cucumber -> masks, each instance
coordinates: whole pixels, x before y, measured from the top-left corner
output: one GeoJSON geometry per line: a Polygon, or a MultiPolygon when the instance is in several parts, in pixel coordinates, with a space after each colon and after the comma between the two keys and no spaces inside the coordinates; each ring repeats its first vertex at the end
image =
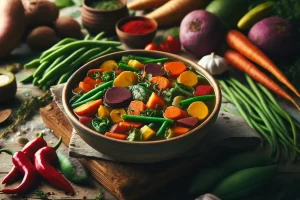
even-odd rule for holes
{"type": "Polygon", "coordinates": [[[74,183],[81,184],[85,183],[87,182],[89,178],[89,174],[85,167],[80,163],[77,159],[68,157],[68,156],[63,153],[59,151],[57,151],[57,154],[60,168],[64,176],[70,181],[74,183]]]}
{"type": "Polygon", "coordinates": [[[247,196],[253,192],[260,188],[270,180],[275,174],[277,169],[277,165],[272,165],[268,166],[260,167],[255,167],[241,170],[232,174],[226,178],[221,181],[213,190],[212,193],[218,196],[223,200],[227,200],[241,199],[247,196]]]}

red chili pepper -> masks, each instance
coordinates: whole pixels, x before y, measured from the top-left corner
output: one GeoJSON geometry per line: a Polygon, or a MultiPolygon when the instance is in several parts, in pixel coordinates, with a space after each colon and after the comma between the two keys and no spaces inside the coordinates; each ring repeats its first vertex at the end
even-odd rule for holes
{"type": "Polygon", "coordinates": [[[56,155],[56,150],[60,145],[62,141],[61,137],[55,146],[51,147],[47,146],[42,148],[35,153],[34,158],[34,165],[39,174],[46,180],[58,188],[63,190],[69,194],[74,195],[74,191],[70,183],[65,179],[63,175],[56,170],[51,164],[57,162],[58,160],[57,153],[56,155]]]}
{"type": "MultiPolygon", "coordinates": [[[[32,140],[25,145],[21,151],[28,157],[30,161],[33,161],[34,155],[39,149],[47,145],[46,141],[43,138],[43,134],[41,133],[39,133],[38,137],[33,140],[32,140]]],[[[11,170],[5,177],[2,182],[2,184],[10,183],[17,179],[17,177],[21,175],[20,171],[14,166],[11,170]]]]}
{"type": "Polygon", "coordinates": [[[144,49],[147,50],[152,50],[161,51],[161,49],[159,45],[157,45],[153,42],[151,43],[150,43],[147,45],[146,46],[144,49]]]}
{"type": "Polygon", "coordinates": [[[21,151],[15,152],[11,150],[7,149],[1,149],[0,152],[4,152],[14,156],[13,157],[12,160],[14,165],[17,169],[19,171],[24,175],[23,181],[21,183],[18,187],[12,189],[10,188],[5,188],[0,191],[6,194],[20,194],[25,193],[35,182],[35,178],[36,180],[37,173],[35,168],[27,156],[21,151]]]}

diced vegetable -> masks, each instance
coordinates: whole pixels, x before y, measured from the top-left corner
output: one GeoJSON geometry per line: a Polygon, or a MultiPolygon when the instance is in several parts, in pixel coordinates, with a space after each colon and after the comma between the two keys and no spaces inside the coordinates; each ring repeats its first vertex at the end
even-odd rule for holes
{"type": "Polygon", "coordinates": [[[178,82],[186,86],[188,86],[193,87],[197,85],[198,81],[197,75],[194,72],[190,71],[186,71],[182,73],[181,73],[177,79],[178,82]]]}
{"type": "Polygon", "coordinates": [[[135,128],[131,130],[127,138],[127,140],[132,141],[141,141],[143,140],[141,131],[138,129],[135,128]]]}
{"type": "Polygon", "coordinates": [[[79,85],[79,89],[85,93],[86,93],[94,89],[94,86],[86,83],[84,82],[80,82],[79,85]]]}
{"type": "Polygon", "coordinates": [[[164,69],[168,74],[169,72],[169,76],[173,77],[177,77],[183,72],[187,70],[187,68],[185,64],[181,62],[168,62],[164,64],[164,69]]]}
{"type": "Polygon", "coordinates": [[[120,126],[124,126],[128,127],[129,126],[134,128],[138,128],[142,127],[143,124],[138,122],[127,122],[129,121],[125,122],[124,121],[119,123],[120,126]]]}
{"type": "Polygon", "coordinates": [[[200,96],[212,94],[214,93],[214,90],[212,86],[208,85],[199,85],[201,86],[197,86],[195,91],[194,96],[200,96]]]}
{"type": "Polygon", "coordinates": [[[146,140],[150,140],[154,135],[155,137],[155,131],[152,130],[149,126],[145,125],[139,130],[141,131],[143,140],[148,141],[146,140]]]}
{"type": "Polygon", "coordinates": [[[182,118],[187,117],[187,113],[183,110],[177,107],[173,106],[169,106],[169,108],[168,106],[164,112],[164,117],[167,118],[175,120],[182,118]]]}
{"type": "Polygon", "coordinates": [[[197,117],[185,117],[187,118],[182,118],[178,120],[177,119],[177,123],[183,126],[193,128],[198,124],[199,120],[197,117]]]}
{"type": "Polygon", "coordinates": [[[153,92],[152,93],[147,103],[147,107],[150,108],[155,108],[164,107],[165,105],[164,101],[163,100],[163,99],[153,92]]]}
{"type": "Polygon", "coordinates": [[[130,130],[130,126],[128,130],[128,127],[121,126],[119,125],[120,123],[119,124],[115,124],[110,128],[109,132],[118,133],[124,133],[130,130]]]}
{"type": "Polygon", "coordinates": [[[105,135],[108,137],[120,140],[126,140],[127,136],[126,134],[114,133],[110,132],[106,132],[105,135]]]}
{"type": "Polygon", "coordinates": [[[124,108],[119,108],[117,109],[113,109],[110,114],[111,119],[113,123],[118,123],[122,121],[123,121],[122,116],[124,114],[126,114],[126,112],[124,108]]]}
{"type": "Polygon", "coordinates": [[[97,131],[103,134],[110,129],[110,124],[111,126],[109,119],[105,117],[101,118],[100,117],[93,119],[92,124],[93,128],[97,131]]]}
{"type": "Polygon", "coordinates": [[[90,117],[82,116],[83,117],[79,117],[79,120],[82,124],[87,125],[91,124],[91,123],[93,119],[94,118],[90,117]]]}
{"type": "Polygon", "coordinates": [[[180,107],[180,101],[184,100],[186,98],[183,96],[179,96],[181,95],[177,96],[173,99],[172,105],[178,107],[180,107]]]}
{"type": "Polygon", "coordinates": [[[136,60],[129,60],[128,65],[129,66],[133,67],[137,69],[142,70],[144,68],[144,64],[143,64],[136,60]]]}
{"type": "Polygon", "coordinates": [[[116,87],[127,87],[133,85],[135,85],[138,81],[138,77],[136,73],[129,71],[123,71],[122,73],[118,75],[116,79],[114,81],[113,85],[116,87]]]}
{"type": "Polygon", "coordinates": [[[204,102],[200,101],[196,101],[196,102],[191,103],[187,110],[189,115],[193,117],[198,117],[199,120],[203,120],[204,119],[208,116],[209,112],[208,108],[204,102]]]}
{"type": "Polygon", "coordinates": [[[101,68],[104,72],[111,71],[112,71],[119,66],[118,65],[114,60],[109,60],[107,61],[106,61],[103,63],[102,64],[100,67],[100,70],[101,68]]]}
{"type": "Polygon", "coordinates": [[[146,105],[141,101],[134,100],[136,101],[131,101],[131,103],[129,104],[127,113],[133,115],[139,115],[146,110],[146,105]]]}
{"type": "Polygon", "coordinates": [[[77,115],[82,116],[90,116],[94,115],[97,111],[100,105],[102,105],[102,99],[100,99],[98,100],[92,101],[84,104],[78,107],[73,110],[77,115]]]}
{"type": "Polygon", "coordinates": [[[152,77],[150,80],[150,82],[154,83],[158,88],[158,89],[163,90],[167,89],[172,87],[172,85],[170,81],[166,78],[162,76],[154,76],[156,77],[152,77]]]}
{"type": "Polygon", "coordinates": [[[110,112],[109,108],[103,105],[100,105],[99,109],[98,110],[98,117],[109,117],[110,116],[110,112]]]}
{"type": "Polygon", "coordinates": [[[189,128],[177,125],[176,125],[172,127],[172,130],[174,134],[178,135],[182,135],[187,133],[188,131],[189,133],[189,128]]]}

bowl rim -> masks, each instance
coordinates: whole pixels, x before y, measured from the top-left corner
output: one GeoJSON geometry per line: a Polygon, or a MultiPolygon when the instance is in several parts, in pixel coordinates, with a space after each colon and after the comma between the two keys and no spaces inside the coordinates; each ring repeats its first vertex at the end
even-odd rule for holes
{"type": "Polygon", "coordinates": [[[196,134],[197,131],[205,126],[217,115],[221,105],[221,101],[222,97],[221,94],[221,90],[219,86],[213,76],[209,74],[206,70],[196,63],[188,59],[181,56],[169,53],[159,51],[139,50],[124,50],[126,51],[121,51],[113,53],[108,54],[95,59],[87,63],[74,72],[65,85],[63,89],[62,96],[62,101],[64,110],[70,120],[82,129],[87,132],[97,137],[101,137],[105,140],[108,140],[112,142],[135,145],[154,145],[164,143],[172,142],[176,140],[180,140],[181,138],[186,137],[192,134],[196,134]],[[67,90],[69,89],[71,81],[76,74],[82,73],[85,69],[92,65],[95,65],[98,61],[110,56],[122,56],[124,53],[129,54],[153,53],[157,56],[164,56],[172,59],[176,59],[184,62],[191,66],[199,73],[205,77],[210,84],[214,88],[215,94],[215,106],[210,114],[202,123],[185,134],[174,137],[169,139],[150,141],[134,141],[120,140],[108,137],[88,127],[81,123],[75,116],[75,115],[70,108],[67,98],[67,90]]]}
{"type": "Polygon", "coordinates": [[[117,11],[125,8],[124,7],[128,8],[127,7],[127,0],[119,0],[118,1],[122,3],[122,6],[120,8],[109,10],[104,10],[96,9],[87,5],[86,2],[87,1],[89,0],[83,0],[82,4],[82,8],[83,8],[89,11],[94,12],[110,12],[117,11]],[[123,3],[122,1],[123,1],[125,2],[123,3]]]}
{"type": "Polygon", "coordinates": [[[115,26],[116,30],[122,33],[122,34],[126,34],[126,35],[135,37],[138,36],[144,36],[150,34],[151,34],[157,31],[158,25],[157,21],[153,19],[142,16],[126,16],[128,17],[124,17],[117,21],[116,25],[115,26]],[[133,34],[125,32],[121,30],[120,25],[121,23],[127,20],[130,21],[135,19],[140,19],[151,22],[152,23],[156,26],[155,27],[152,31],[142,34],[133,34]]]}

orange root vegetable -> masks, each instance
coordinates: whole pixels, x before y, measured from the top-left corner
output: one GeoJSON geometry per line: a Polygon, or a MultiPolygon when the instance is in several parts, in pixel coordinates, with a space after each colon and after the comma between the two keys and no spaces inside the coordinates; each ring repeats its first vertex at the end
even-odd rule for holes
{"type": "Polygon", "coordinates": [[[265,74],[262,72],[254,65],[249,61],[244,56],[237,52],[233,50],[230,50],[226,51],[224,56],[227,61],[233,66],[238,69],[246,73],[255,80],[257,81],[276,94],[288,100],[294,104],[297,108],[299,111],[300,109],[300,108],[290,95],[286,93],[283,89],[282,90],[278,84],[277,84],[272,80],[265,74]]]}
{"type": "Polygon", "coordinates": [[[91,116],[95,114],[98,110],[99,106],[102,105],[102,99],[98,99],[100,100],[96,100],[94,101],[88,102],[74,109],[74,111],[77,115],[82,116],[91,116]]]}
{"type": "Polygon", "coordinates": [[[94,89],[94,86],[86,83],[84,82],[80,82],[79,85],[79,89],[83,91],[85,93],[89,92],[90,90],[94,89]]]}
{"type": "Polygon", "coordinates": [[[136,0],[129,2],[127,5],[128,9],[131,10],[147,10],[157,8],[169,1],[170,0],[136,0]]]}
{"type": "Polygon", "coordinates": [[[167,118],[174,120],[176,120],[182,118],[187,117],[187,113],[183,110],[177,107],[173,106],[168,106],[170,107],[167,107],[164,113],[164,117],[167,118]]]}
{"type": "Polygon", "coordinates": [[[178,135],[182,135],[188,132],[190,129],[188,128],[176,125],[170,130],[172,130],[174,134],[178,135]]]}
{"type": "Polygon", "coordinates": [[[171,77],[177,77],[183,72],[187,70],[187,68],[185,64],[181,62],[169,62],[164,64],[164,70],[168,72],[169,73],[171,77]]]}
{"type": "Polygon", "coordinates": [[[150,80],[150,82],[157,84],[157,87],[162,90],[164,90],[172,87],[172,85],[170,81],[166,78],[161,76],[154,76],[156,77],[152,77],[150,80]]]}
{"type": "Polygon", "coordinates": [[[163,100],[163,99],[153,92],[152,93],[146,105],[148,108],[152,108],[163,107],[165,106],[165,104],[163,100]]]}
{"type": "Polygon", "coordinates": [[[131,127],[135,128],[139,128],[142,127],[143,124],[138,122],[120,122],[119,125],[121,126],[128,127],[128,125],[131,129],[131,127]]]}
{"type": "Polygon", "coordinates": [[[105,135],[108,137],[114,138],[115,139],[124,140],[128,137],[127,136],[126,134],[114,133],[110,132],[106,132],[105,135]]]}
{"type": "Polygon", "coordinates": [[[285,85],[298,96],[300,97],[300,93],[297,90],[287,78],[270,59],[256,46],[244,35],[240,32],[236,30],[232,30],[227,33],[226,40],[229,46],[236,50],[249,59],[264,68],[272,74],[280,81],[285,85]]]}
{"type": "Polygon", "coordinates": [[[146,109],[146,105],[141,101],[134,100],[136,101],[131,101],[131,103],[129,104],[127,113],[131,115],[140,115],[140,113],[145,111],[146,109]]]}
{"type": "Polygon", "coordinates": [[[169,1],[145,16],[145,17],[150,18],[156,20],[159,26],[167,26],[176,24],[180,23],[183,18],[190,12],[194,10],[198,9],[205,5],[205,3],[208,1],[204,0],[171,0],[169,1]]]}

